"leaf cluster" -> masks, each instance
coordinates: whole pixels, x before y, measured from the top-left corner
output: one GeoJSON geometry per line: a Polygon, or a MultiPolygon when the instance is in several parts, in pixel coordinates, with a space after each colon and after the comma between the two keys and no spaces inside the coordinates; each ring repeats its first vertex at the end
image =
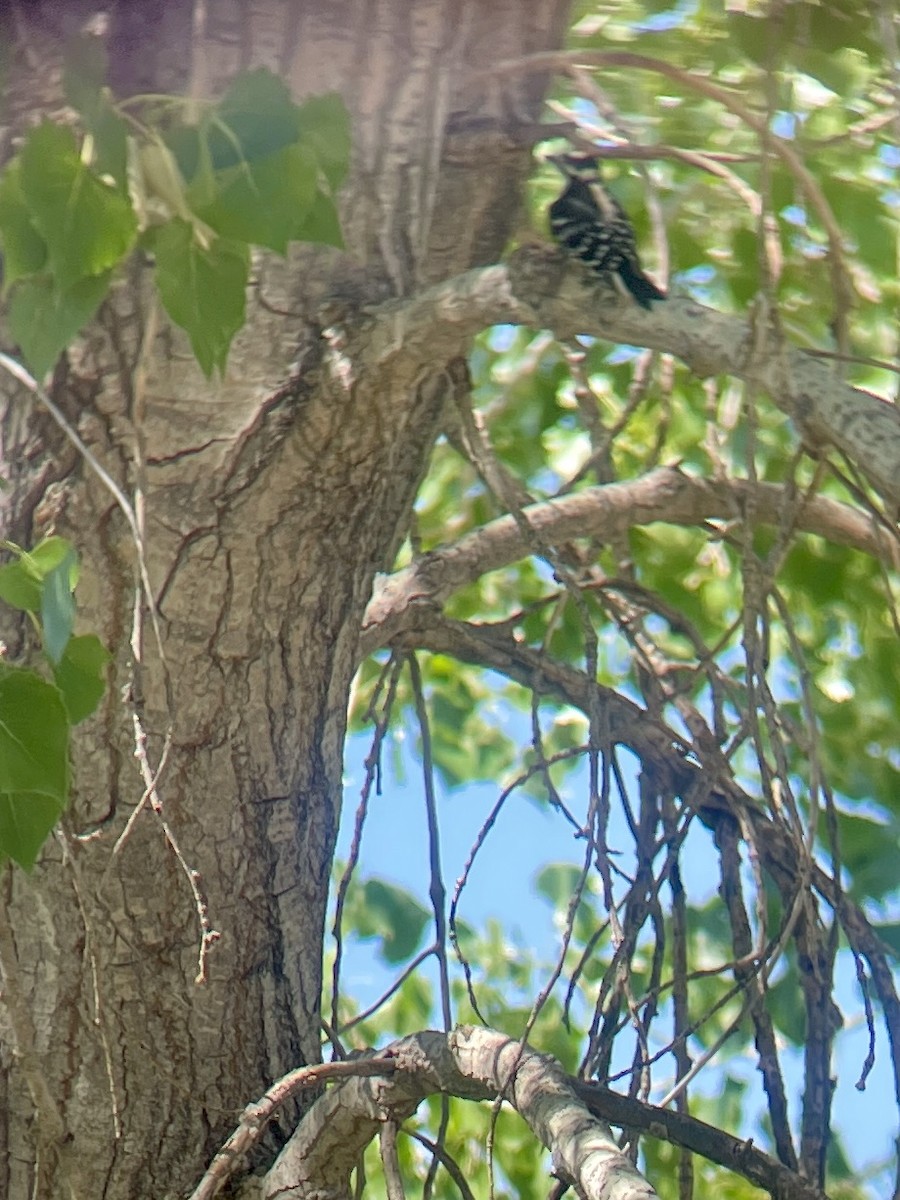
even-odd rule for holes
{"type": "Polygon", "coordinates": [[[0,567],[0,600],[28,616],[39,641],[48,673],[0,661],[0,864],[7,857],[28,870],[67,803],[69,783],[69,729],[95,711],[105,690],[104,671],[110,655],[95,634],[74,635],[75,604],[73,595],[79,572],[78,556],[69,541],[52,535],[29,551],[8,542],[3,544],[14,558],[0,567]]]}
{"type": "Polygon", "coordinates": [[[198,363],[207,375],[224,371],[231,340],[243,325],[252,246],[266,247],[284,255],[292,240],[342,245],[334,197],[346,171],[349,155],[348,117],[342,101],[336,95],[320,96],[295,105],[284,83],[263,68],[236,77],[219,101],[195,104],[174,96],[115,103],[105,85],[105,52],[99,38],[82,37],[69,46],[64,71],[65,94],[79,121],[78,127],[45,122],[31,131],[0,177],[0,235],[5,257],[4,288],[9,297],[9,326],[34,374],[41,377],[96,311],[109,290],[116,270],[136,248],[153,258],[158,294],[170,318],[186,331],[198,363]]]}

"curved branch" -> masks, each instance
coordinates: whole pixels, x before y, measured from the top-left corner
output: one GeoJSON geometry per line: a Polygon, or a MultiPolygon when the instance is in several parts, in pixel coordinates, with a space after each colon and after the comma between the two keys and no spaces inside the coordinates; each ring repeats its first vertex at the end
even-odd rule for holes
{"type": "Polygon", "coordinates": [[[427,1095],[444,1094],[474,1100],[492,1099],[501,1094],[520,1113],[541,1143],[551,1151],[555,1172],[588,1200],[653,1200],[656,1194],[616,1144],[608,1123],[632,1127],[696,1152],[786,1200],[826,1200],[821,1191],[745,1141],[730,1136],[698,1120],[619,1095],[603,1087],[583,1083],[566,1075],[557,1061],[489,1028],[459,1027],[448,1035],[428,1030],[402,1039],[378,1054],[394,1068],[390,1078],[349,1079],[316,1102],[306,1114],[262,1184],[264,1200],[300,1195],[348,1196],[349,1176],[357,1157],[385,1121],[405,1119],[427,1095]]]}
{"type": "Polygon", "coordinates": [[[724,373],[752,383],[769,394],[775,404],[795,421],[805,441],[814,447],[833,446],[843,451],[892,507],[900,503],[900,407],[875,395],[844,383],[823,361],[784,342],[775,326],[762,322],[757,324],[718,312],[689,299],[677,297],[655,305],[651,313],[626,302],[565,259],[562,252],[534,245],[520,248],[506,263],[469,272],[406,299],[379,306],[368,334],[369,350],[379,364],[401,355],[421,355],[421,361],[433,361],[440,353],[458,354],[461,341],[494,324],[510,323],[550,329],[561,340],[585,334],[610,342],[660,350],[677,357],[700,377],[724,373]]]}
{"type": "MultiPolygon", "coordinates": [[[[608,539],[634,526],[660,521],[692,526],[710,519],[732,519],[749,510],[759,522],[778,526],[790,498],[781,485],[719,480],[709,481],[689,477],[675,467],[659,468],[635,480],[608,484],[522,508],[522,515],[543,544],[556,544],[580,537],[598,536],[608,539]]],[[[365,614],[359,649],[360,659],[384,645],[402,631],[422,606],[438,606],[457,590],[489,571],[508,565],[532,551],[516,518],[504,515],[454,543],[428,553],[408,567],[378,581],[365,614]]],[[[876,556],[890,555],[891,565],[900,568],[900,546],[851,506],[821,497],[810,497],[797,510],[796,527],[876,556]]]]}

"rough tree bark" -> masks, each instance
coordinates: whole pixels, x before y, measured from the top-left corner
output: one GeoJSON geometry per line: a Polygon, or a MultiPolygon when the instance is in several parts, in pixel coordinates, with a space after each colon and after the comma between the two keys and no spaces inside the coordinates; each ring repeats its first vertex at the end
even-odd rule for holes
{"type": "MultiPolygon", "coordinates": [[[[486,67],[559,45],[567,0],[361,0],[169,2],[117,6],[108,36],[119,91],[219,89],[239,70],[264,64],[288,79],[296,96],[339,89],[353,114],[353,165],[342,208],[348,252],[294,253],[287,263],[259,258],[246,328],[233,349],[227,379],[210,386],[156,308],[140,262],[56,370],[52,393],[97,456],[139,502],[150,576],[159,604],[164,660],[136,596],[135,547],[111,497],[43,414],[7,379],[3,380],[4,535],[28,546],[51,530],[73,539],[83,557],[82,614],[115,653],[105,708],[79,735],[71,811],[31,878],[5,868],[0,878],[9,942],[0,1059],[0,1194],[9,1197],[160,1197],[189,1191],[245,1102],[288,1068],[318,1059],[323,920],[338,817],[345,715],[361,620],[375,572],[389,568],[447,400],[466,383],[464,333],[450,353],[396,343],[370,352],[366,307],[498,258],[515,222],[546,79],[531,74],[494,86],[486,67]],[[146,786],[136,765],[132,710],[147,733],[145,768],[154,771],[172,734],[158,785],[161,815],[146,801],[133,821],[146,786]],[[8,1018],[18,998],[23,1018],[13,1030],[8,1018]]],[[[50,2],[17,6],[10,86],[21,124],[60,111],[56,83],[60,41],[93,7],[73,5],[64,22],[50,2]]],[[[19,627],[3,630],[13,654],[22,650],[27,634],[19,627]]]]}

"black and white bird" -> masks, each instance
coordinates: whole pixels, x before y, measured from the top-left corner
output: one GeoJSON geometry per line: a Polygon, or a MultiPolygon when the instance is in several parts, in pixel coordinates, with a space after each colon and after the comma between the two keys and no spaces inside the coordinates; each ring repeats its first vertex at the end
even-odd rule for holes
{"type": "Polygon", "coordinates": [[[593,272],[627,292],[642,308],[651,309],[651,300],[666,300],[666,295],[644,274],[639,261],[633,228],[625,211],[603,184],[596,160],[575,154],[548,157],[565,177],[566,187],[549,209],[551,232],[564,249],[587,265],[593,272]]]}

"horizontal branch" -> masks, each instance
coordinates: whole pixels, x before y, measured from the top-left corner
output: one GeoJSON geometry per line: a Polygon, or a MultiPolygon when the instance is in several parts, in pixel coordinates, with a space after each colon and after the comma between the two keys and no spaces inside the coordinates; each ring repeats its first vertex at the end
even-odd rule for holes
{"type": "Polygon", "coordinates": [[[715,311],[688,298],[674,297],[647,312],[593,281],[553,249],[534,245],[522,247],[505,263],[472,271],[400,301],[392,301],[376,309],[368,347],[377,359],[400,353],[421,355],[421,361],[434,361],[441,353],[457,354],[462,341],[495,324],[509,323],[549,329],[561,339],[587,334],[606,341],[661,350],[683,361],[697,376],[728,375],[743,379],[768,393],[779,408],[792,417],[804,440],[813,447],[832,446],[843,451],[891,507],[900,503],[900,407],[843,382],[825,362],[783,341],[774,322],[748,320],[715,311]]]}
{"type": "MultiPolygon", "coordinates": [[[[521,512],[539,543],[550,546],[581,537],[600,537],[608,540],[636,526],[660,521],[693,526],[709,519],[733,520],[750,511],[758,524],[778,525],[795,499],[783,485],[692,478],[676,468],[659,468],[632,481],[616,482],[529,506],[521,512]]],[[[502,516],[452,544],[427,553],[407,568],[378,580],[364,618],[359,653],[361,658],[386,644],[414,620],[417,607],[441,605],[450,595],[489,571],[510,565],[534,550],[514,516],[502,516]]],[[[795,527],[884,558],[900,568],[900,547],[853,507],[822,497],[796,501],[795,527]]]]}
{"type": "Polygon", "coordinates": [[[491,1029],[460,1027],[449,1034],[427,1031],[409,1036],[380,1051],[377,1059],[393,1063],[391,1078],[346,1080],[315,1103],[306,1114],[265,1179],[261,1193],[266,1200],[293,1195],[348,1195],[350,1175],[361,1152],[385,1121],[406,1119],[426,1096],[439,1093],[476,1101],[501,1096],[524,1117],[538,1140],[551,1152],[554,1172],[589,1200],[652,1200],[656,1193],[617,1146],[609,1123],[629,1127],[694,1151],[786,1200],[826,1200],[822,1192],[747,1142],[685,1115],[673,1113],[567,1076],[557,1061],[491,1029]]]}

